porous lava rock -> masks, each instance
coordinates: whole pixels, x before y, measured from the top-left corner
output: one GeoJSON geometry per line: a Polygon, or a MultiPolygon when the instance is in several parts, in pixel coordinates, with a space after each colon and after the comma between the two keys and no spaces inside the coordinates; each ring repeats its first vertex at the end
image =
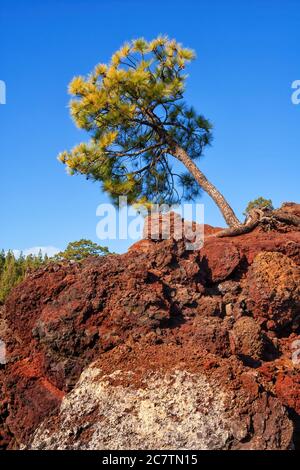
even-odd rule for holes
{"type": "MultiPolygon", "coordinates": [[[[0,312],[0,337],[6,344],[6,362],[0,365],[0,445],[2,449],[154,449],[291,449],[298,445],[300,402],[299,384],[300,380],[300,337],[299,286],[300,232],[295,227],[282,225],[266,232],[260,226],[250,233],[234,237],[216,238],[219,228],[204,226],[204,246],[199,250],[188,250],[184,239],[145,239],[136,243],[124,254],[89,258],[81,263],[62,262],[49,264],[27,275],[24,281],[13,290],[0,312]]],[[[299,205],[289,203],[286,207],[290,213],[299,213],[299,205]]]]}

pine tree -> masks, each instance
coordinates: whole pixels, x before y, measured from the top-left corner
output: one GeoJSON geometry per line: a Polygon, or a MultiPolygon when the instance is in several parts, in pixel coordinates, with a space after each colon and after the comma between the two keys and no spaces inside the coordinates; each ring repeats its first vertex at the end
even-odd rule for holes
{"type": "Polygon", "coordinates": [[[41,249],[37,255],[30,254],[26,256],[21,252],[17,258],[12,251],[5,252],[4,250],[0,251],[0,305],[4,303],[11,290],[25,278],[26,274],[47,264],[63,260],[69,260],[80,261],[90,256],[99,256],[108,254],[109,252],[108,248],[99,245],[89,240],[82,239],[81,240],[69,243],[65,251],[58,253],[55,257],[49,258],[47,255],[43,256],[41,249]]]}
{"type": "Polygon", "coordinates": [[[0,302],[4,302],[5,299],[12,288],[17,282],[18,276],[15,256],[10,250],[6,256],[2,274],[1,276],[0,297],[0,302]]]}
{"type": "Polygon", "coordinates": [[[274,210],[273,204],[271,199],[266,199],[262,197],[258,197],[258,198],[249,202],[245,210],[244,215],[248,216],[249,212],[250,214],[253,209],[269,210],[270,211],[274,210]]]}
{"type": "Polygon", "coordinates": [[[87,130],[91,137],[90,142],[79,144],[70,151],[63,151],[58,158],[65,164],[71,174],[79,173],[99,182],[116,203],[120,195],[127,195],[129,203],[176,203],[183,199],[193,199],[198,195],[201,187],[211,196],[221,211],[228,226],[237,226],[239,222],[232,209],[221,193],[207,179],[195,163],[212,139],[212,127],[209,121],[184,102],[184,93],[186,78],[184,71],[187,63],[194,59],[194,51],[182,47],[178,42],[164,37],[159,37],[150,42],[140,39],[127,43],[113,55],[110,64],[98,64],[88,77],[75,77],[70,84],[69,91],[74,97],[70,104],[72,117],[79,128],[87,130]],[[185,172],[179,173],[172,169],[172,158],[185,165],[185,172]]]}
{"type": "Polygon", "coordinates": [[[58,253],[54,256],[54,260],[58,260],[60,261],[64,260],[75,261],[80,261],[90,256],[99,256],[109,254],[109,248],[98,245],[90,240],[83,239],[74,242],[70,242],[67,246],[66,250],[58,253]]]}
{"type": "Polygon", "coordinates": [[[2,249],[0,252],[0,279],[3,271],[3,270],[5,262],[5,251],[2,249]]]}
{"type": "Polygon", "coordinates": [[[25,257],[22,252],[17,258],[12,251],[8,251],[6,254],[3,249],[0,253],[0,304],[4,303],[4,302],[11,291],[15,286],[23,280],[28,270],[35,269],[39,267],[46,262],[41,256],[37,256],[29,255],[25,257]]]}

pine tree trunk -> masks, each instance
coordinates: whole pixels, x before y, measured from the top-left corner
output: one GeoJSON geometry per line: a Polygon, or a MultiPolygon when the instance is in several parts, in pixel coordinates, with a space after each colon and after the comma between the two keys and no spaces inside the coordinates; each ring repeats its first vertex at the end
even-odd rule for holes
{"type": "Polygon", "coordinates": [[[173,156],[183,163],[184,165],[193,176],[198,183],[205,192],[212,198],[219,208],[226,222],[229,227],[234,227],[240,225],[240,222],[236,216],[233,210],[227,202],[221,193],[217,190],[213,184],[209,182],[205,176],[199,169],[184,150],[180,147],[176,146],[173,152],[173,156]]]}

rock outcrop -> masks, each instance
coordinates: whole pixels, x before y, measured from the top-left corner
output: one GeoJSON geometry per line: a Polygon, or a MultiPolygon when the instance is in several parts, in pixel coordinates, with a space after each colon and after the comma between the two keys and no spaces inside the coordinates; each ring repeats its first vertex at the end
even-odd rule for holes
{"type": "MultiPolygon", "coordinates": [[[[133,245],[126,254],[87,259],[84,263],[52,263],[27,276],[24,282],[14,289],[1,312],[0,336],[6,343],[6,364],[0,364],[0,447],[11,449],[155,449],[289,449],[297,446],[300,406],[300,232],[294,228],[282,225],[280,230],[266,232],[259,228],[248,234],[231,238],[216,238],[212,235],[220,230],[205,225],[205,244],[200,250],[186,250],[184,240],[145,239],[133,245]]],[[[299,214],[299,205],[288,205],[288,210],[299,214]]]]}

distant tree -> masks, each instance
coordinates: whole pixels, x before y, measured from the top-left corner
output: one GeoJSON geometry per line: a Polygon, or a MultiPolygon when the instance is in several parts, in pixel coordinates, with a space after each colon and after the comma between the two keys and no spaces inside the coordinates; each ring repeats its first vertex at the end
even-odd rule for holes
{"type": "Polygon", "coordinates": [[[245,210],[244,215],[246,215],[246,216],[254,209],[261,209],[261,210],[265,209],[270,210],[274,210],[273,204],[271,199],[266,199],[262,197],[260,197],[256,199],[249,202],[245,210]]]}
{"type": "Polygon", "coordinates": [[[4,303],[11,290],[25,278],[26,274],[50,262],[54,262],[62,260],[72,260],[79,261],[89,256],[97,256],[109,254],[108,248],[96,244],[89,240],[80,240],[80,241],[69,243],[65,251],[58,253],[54,258],[48,258],[48,255],[43,256],[41,250],[39,251],[38,255],[34,255],[30,254],[26,256],[21,252],[17,258],[12,251],[0,251],[0,305],[4,303]]]}
{"type": "Polygon", "coordinates": [[[5,261],[5,251],[2,249],[0,252],[0,277],[1,275],[4,267],[5,261]]]}
{"type": "Polygon", "coordinates": [[[67,246],[66,250],[58,253],[52,258],[55,260],[67,260],[80,261],[90,256],[100,256],[104,255],[109,254],[109,248],[98,245],[90,240],[82,239],[78,241],[70,242],[67,246]]]}
{"type": "Polygon", "coordinates": [[[40,248],[37,256],[39,262],[42,262],[43,260],[43,256],[42,251],[40,248]]]}
{"type": "Polygon", "coordinates": [[[0,253],[0,304],[4,303],[4,302],[11,291],[17,284],[23,280],[26,274],[30,270],[35,269],[39,267],[45,263],[45,260],[39,256],[28,255],[26,258],[22,253],[17,258],[11,250],[5,253],[3,249],[0,253]]]}
{"type": "Polygon", "coordinates": [[[221,211],[225,220],[230,227],[239,225],[239,221],[228,203],[216,187],[208,180],[195,163],[212,139],[212,125],[207,119],[185,104],[184,99],[185,84],[187,76],[184,72],[185,67],[195,56],[193,51],[183,47],[177,42],[166,37],[158,37],[149,43],[143,39],[138,39],[126,44],[113,55],[110,64],[98,64],[92,73],[85,78],[80,76],[73,79],[69,88],[70,93],[76,98],[71,101],[71,114],[78,127],[87,130],[91,137],[90,142],[77,145],[71,152],[65,151],[60,154],[59,158],[67,167],[70,173],[80,173],[91,179],[101,182],[103,190],[109,193],[115,202],[119,195],[127,195],[129,203],[175,203],[183,199],[193,199],[198,195],[201,188],[209,194],[221,211]],[[185,172],[179,173],[172,168],[172,158],[182,163],[185,167],[185,172]]]}
{"type": "Polygon", "coordinates": [[[0,302],[2,303],[6,298],[13,286],[17,284],[18,278],[18,272],[16,260],[14,254],[10,251],[6,254],[5,262],[3,268],[1,277],[0,294],[0,302]]]}

